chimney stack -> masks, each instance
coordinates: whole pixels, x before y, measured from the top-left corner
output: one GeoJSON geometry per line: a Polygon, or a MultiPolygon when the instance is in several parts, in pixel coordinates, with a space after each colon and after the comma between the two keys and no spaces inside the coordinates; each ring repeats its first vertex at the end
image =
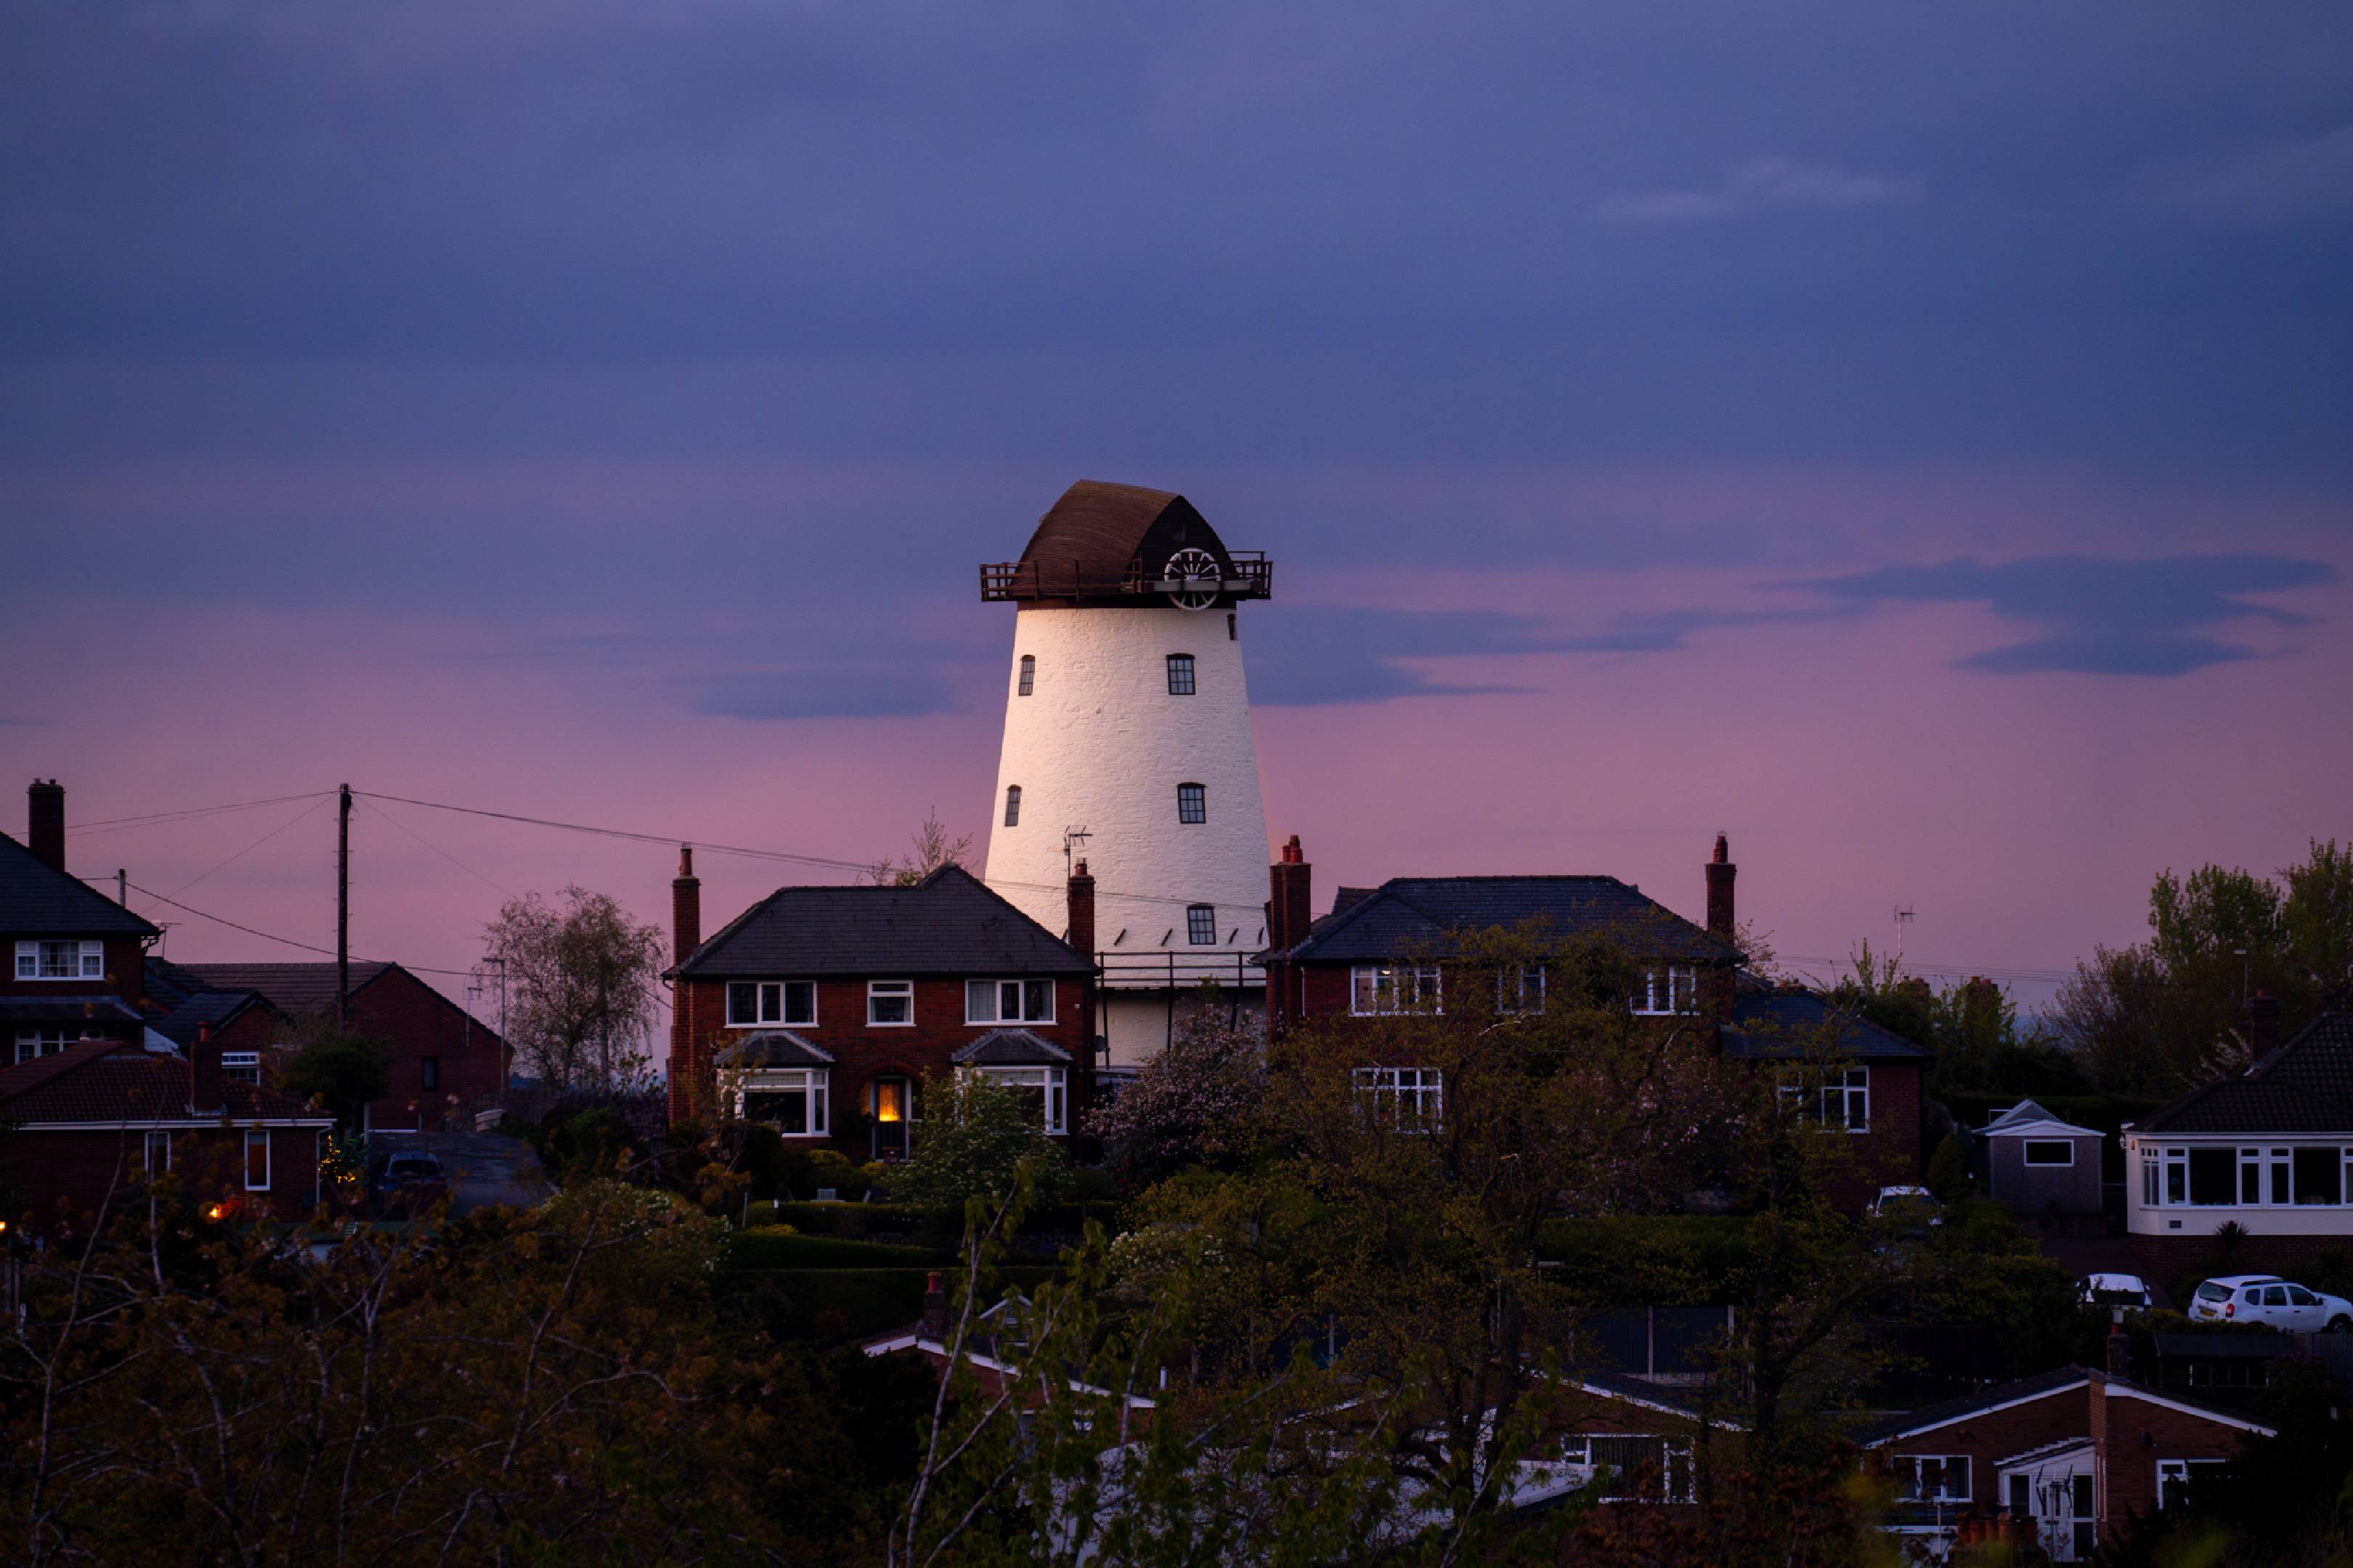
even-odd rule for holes
{"type": "Polygon", "coordinates": [[[1312,867],[1305,861],[1300,836],[1293,834],[1282,847],[1279,859],[1271,868],[1270,946],[1278,951],[1286,950],[1305,940],[1311,922],[1312,867]]]}
{"type": "Polygon", "coordinates": [[[1712,860],[1706,865],[1706,928],[1709,933],[1726,942],[1734,942],[1736,925],[1735,908],[1735,882],[1737,868],[1729,859],[1727,837],[1720,832],[1716,837],[1712,860]]]}
{"type": "Polygon", "coordinates": [[[681,845],[679,872],[672,884],[673,902],[674,963],[683,963],[700,945],[700,883],[693,871],[691,845],[681,845]]]}
{"type": "Polygon", "coordinates": [[[1095,881],[1090,873],[1087,861],[1080,858],[1067,879],[1067,939],[1070,946],[1092,962],[1096,952],[1095,881]]]}
{"type": "Polygon", "coordinates": [[[2249,1040],[2252,1050],[2259,1057],[2274,1049],[2278,1043],[2280,1018],[2279,1000],[2259,989],[2248,1002],[2249,1040]]]}
{"type": "Polygon", "coordinates": [[[54,778],[45,781],[36,778],[28,787],[27,847],[37,858],[61,873],[66,869],[64,792],[54,778]]]}
{"type": "Polygon", "coordinates": [[[923,1299],[923,1334],[945,1346],[949,1330],[948,1296],[944,1288],[942,1275],[939,1271],[931,1271],[928,1276],[927,1286],[923,1299]]]}
{"type": "Polygon", "coordinates": [[[190,1110],[192,1114],[201,1116],[219,1115],[225,1111],[221,1046],[213,1038],[209,1026],[200,1026],[198,1037],[188,1052],[191,1076],[190,1110]]]}
{"type": "Polygon", "coordinates": [[[2120,1380],[2130,1381],[2129,1342],[2123,1323],[2124,1310],[2122,1307],[2112,1308],[2111,1328],[2106,1342],[2106,1371],[2111,1377],[2120,1380]]]}

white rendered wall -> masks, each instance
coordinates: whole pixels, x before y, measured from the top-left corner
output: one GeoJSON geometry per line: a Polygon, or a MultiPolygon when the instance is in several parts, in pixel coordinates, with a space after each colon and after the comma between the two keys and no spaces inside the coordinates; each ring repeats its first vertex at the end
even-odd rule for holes
{"type": "MultiPolygon", "coordinates": [[[[1018,613],[986,872],[987,883],[1054,932],[1068,925],[1064,829],[1082,826],[1091,834],[1081,850],[1097,882],[1097,946],[1114,959],[1111,985],[1130,979],[1129,961],[1157,964],[1173,952],[1181,966],[1221,965],[1229,977],[1237,956],[1263,949],[1269,855],[1240,647],[1228,634],[1228,611],[1152,607],[1022,607],[1018,613]],[[1217,908],[1217,943],[1199,947],[1187,942],[1186,906],[1195,902],[1217,908]],[[1168,693],[1166,658],[1179,652],[1195,658],[1195,695],[1168,693]],[[1207,820],[1197,826],[1178,821],[1178,784],[1204,785],[1207,820]],[[1003,826],[1008,787],[1023,790],[1018,826],[1003,826]],[[1017,695],[1022,657],[1036,658],[1032,695],[1017,695]]],[[[1166,1027],[1147,1027],[1139,1005],[1118,1007],[1112,1062],[1132,1066],[1145,1039],[1156,1050],[1166,1027]]]]}

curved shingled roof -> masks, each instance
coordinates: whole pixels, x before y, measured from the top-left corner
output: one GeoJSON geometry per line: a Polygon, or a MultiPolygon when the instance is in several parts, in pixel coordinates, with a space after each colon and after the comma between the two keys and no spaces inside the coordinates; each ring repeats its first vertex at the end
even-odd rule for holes
{"type": "Polygon", "coordinates": [[[1140,556],[1146,577],[1157,576],[1169,555],[1183,548],[1203,549],[1217,558],[1222,570],[1230,566],[1230,556],[1213,528],[1184,497],[1173,492],[1084,479],[1072,484],[1041,519],[1020,559],[1036,569],[1040,582],[1050,586],[1073,576],[1082,585],[1120,584],[1140,556]]]}

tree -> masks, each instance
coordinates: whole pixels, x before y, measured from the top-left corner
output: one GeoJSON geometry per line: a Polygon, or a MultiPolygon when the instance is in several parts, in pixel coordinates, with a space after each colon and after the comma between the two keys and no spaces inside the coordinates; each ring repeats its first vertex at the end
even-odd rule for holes
{"type": "Polygon", "coordinates": [[[335,1115],[340,1126],[359,1128],[367,1104],[389,1093],[392,1051],[388,1038],[346,1032],[326,1025],[302,1047],[283,1072],[280,1084],[286,1091],[301,1099],[316,1099],[335,1115]]]}
{"type": "Polygon", "coordinates": [[[871,865],[865,875],[876,886],[909,887],[917,885],[945,865],[965,866],[974,841],[970,833],[952,838],[934,813],[928,813],[924,821],[911,837],[910,854],[895,859],[887,857],[871,865]]]}
{"type": "Polygon", "coordinates": [[[1142,1188],[1195,1163],[1227,1160],[1247,1150],[1250,1121],[1266,1089],[1262,1039],[1255,1029],[1233,1025],[1206,1005],[1190,1014],[1163,1052],[1149,1060],[1116,1098],[1090,1110],[1085,1131],[1103,1142],[1105,1159],[1125,1185],[1142,1188]]]}
{"type": "Polygon", "coordinates": [[[614,899],[574,885],[565,889],[560,907],[533,893],[507,902],[485,931],[490,953],[502,961],[513,992],[509,1018],[510,1043],[528,1072],[554,1086],[609,1094],[641,1087],[650,1069],[649,1042],[663,963],[664,935],[657,927],[634,921],[614,899]]]}
{"type": "Polygon", "coordinates": [[[894,1199],[939,1210],[957,1213],[975,1201],[999,1205],[1019,1187],[1026,1168],[1030,1191],[1049,1202],[1060,1196],[1068,1181],[1068,1163],[1060,1147],[1042,1132],[1037,1108],[1019,1095],[976,1072],[943,1074],[926,1080],[922,1093],[923,1121],[909,1160],[890,1183],[894,1199]]]}

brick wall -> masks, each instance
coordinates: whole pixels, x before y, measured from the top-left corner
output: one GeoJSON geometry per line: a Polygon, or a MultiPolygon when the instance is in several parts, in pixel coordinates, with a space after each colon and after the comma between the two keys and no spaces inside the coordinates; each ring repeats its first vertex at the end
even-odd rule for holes
{"type": "MultiPolygon", "coordinates": [[[[817,1025],[784,1026],[836,1058],[829,1071],[828,1138],[794,1141],[809,1148],[830,1147],[862,1162],[871,1153],[856,1120],[864,1113],[868,1084],[878,1076],[899,1074],[919,1081],[951,1070],[953,1054],[997,1026],[966,1024],[965,978],[914,978],[913,1026],[877,1027],[867,1025],[867,977],[817,980],[817,1025]]],[[[725,982],[690,979],[678,984],[672,1000],[686,1045],[686,1062],[671,1062],[671,1113],[674,1120],[708,1115],[714,1048],[752,1031],[725,1027],[725,982]]],[[[1087,984],[1075,977],[1060,977],[1056,984],[1055,1022],[1019,1025],[1069,1051],[1067,1126],[1080,1126],[1091,1089],[1091,1046],[1085,1022],[1087,984]]]]}
{"type": "Polygon", "coordinates": [[[2298,1271],[2308,1270],[2327,1252],[2353,1258],[2353,1236],[2248,1236],[2227,1258],[2222,1257],[2212,1235],[2155,1236],[2134,1234],[2129,1238],[2141,1274],[2161,1285],[2186,1272],[2211,1275],[2246,1273],[2282,1273],[2293,1278],[2298,1271]]]}
{"type": "MultiPolygon", "coordinates": [[[[118,1205],[128,1201],[143,1177],[144,1133],[137,1127],[84,1131],[18,1131],[7,1148],[8,1175],[37,1228],[53,1228],[60,1220],[80,1225],[110,1198],[118,1205]]],[[[248,1193],[243,1188],[244,1128],[231,1126],[172,1129],[172,1170],[185,1188],[201,1201],[227,1198],[249,1211],[262,1208],[280,1220],[308,1218],[316,1204],[317,1129],[270,1128],[270,1185],[268,1193],[248,1193]]]]}
{"type": "Polygon", "coordinates": [[[448,1115],[465,1116],[495,1101],[505,1084],[504,1044],[496,1034],[422,980],[404,970],[392,966],[355,992],[350,999],[351,1027],[354,1033],[385,1037],[391,1044],[393,1058],[389,1092],[368,1108],[371,1127],[399,1130],[438,1126],[448,1115]],[[425,1064],[427,1058],[438,1058],[438,1088],[427,1088],[425,1064]]]}
{"type": "Polygon", "coordinates": [[[20,981],[15,977],[15,952],[17,941],[57,937],[54,932],[0,932],[0,954],[5,954],[0,964],[0,995],[40,1000],[65,995],[81,996],[101,994],[117,997],[133,1008],[139,1007],[143,997],[143,944],[135,937],[110,938],[103,941],[107,973],[103,979],[41,980],[20,981]]]}
{"type": "Polygon", "coordinates": [[[2221,1459],[2234,1457],[2246,1435],[2221,1423],[2164,1406],[2111,1387],[2106,1397],[2106,1470],[2102,1508],[2103,1522],[2114,1528],[2131,1511],[2148,1512],[2156,1507],[2157,1463],[2162,1459],[2221,1459]]]}

